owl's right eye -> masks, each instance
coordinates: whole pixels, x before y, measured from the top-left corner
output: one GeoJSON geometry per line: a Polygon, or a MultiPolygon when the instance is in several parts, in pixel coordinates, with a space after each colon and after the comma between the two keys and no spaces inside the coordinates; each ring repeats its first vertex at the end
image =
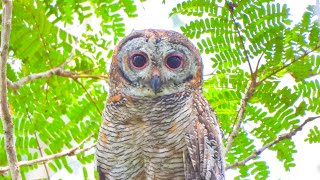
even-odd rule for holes
{"type": "Polygon", "coordinates": [[[147,65],[147,59],[144,55],[140,54],[133,54],[130,59],[130,63],[132,66],[133,67],[140,70],[141,69],[145,68],[147,65]]]}

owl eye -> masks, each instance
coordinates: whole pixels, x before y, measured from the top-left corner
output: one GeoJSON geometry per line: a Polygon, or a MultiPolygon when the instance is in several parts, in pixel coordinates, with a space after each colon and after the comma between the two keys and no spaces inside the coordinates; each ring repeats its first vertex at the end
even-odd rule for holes
{"type": "Polygon", "coordinates": [[[141,69],[145,68],[147,64],[147,59],[144,55],[140,54],[133,54],[130,59],[130,64],[135,68],[140,70],[141,69]]]}
{"type": "Polygon", "coordinates": [[[167,56],[165,63],[166,66],[170,69],[174,70],[180,68],[182,64],[182,57],[178,55],[172,55],[168,57],[167,56]]]}

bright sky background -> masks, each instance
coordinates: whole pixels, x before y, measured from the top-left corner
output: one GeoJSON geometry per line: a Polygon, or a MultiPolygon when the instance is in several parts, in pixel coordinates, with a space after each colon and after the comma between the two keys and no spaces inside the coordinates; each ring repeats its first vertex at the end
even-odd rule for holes
{"type": "MultiPolygon", "coordinates": [[[[267,150],[261,154],[263,160],[265,160],[269,166],[271,173],[269,179],[294,180],[302,179],[309,180],[320,180],[320,144],[312,144],[304,143],[304,139],[306,138],[309,131],[307,129],[303,129],[303,131],[298,133],[293,139],[296,144],[297,152],[294,156],[296,167],[292,168],[290,172],[285,172],[283,165],[275,158],[277,153],[267,150]]],[[[180,31],[179,25],[173,23],[172,19],[169,19],[168,15],[176,3],[181,1],[173,0],[166,0],[166,4],[162,4],[160,0],[149,0],[143,3],[138,0],[138,17],[133,19],[128,19],[126,22],[126,34],[130,33],[133,30],[152,28],[157,29],[170,29],[180,31]]],[[[308,4],[316,4],[316,0],[276,0],[280,3],[286,3],[290,9],[291,17],[294,23],[299,21],[308,4]]],[[[70,164],[74,171],[71,175],[63,169],[51,177],[53,179],[83,179],[81,166],[75,157],[69,157],[70,164]]],[[[212,71],[210,62],[203,57],[205,64],[204,74],[210,73],[212,71]]],[[[93,178],[93,165],[88,165],[88,169],[89,177],[93,178]]],[[[234,173],[231,171],[226,171],[227,179],[233,179],[234,173]]],[[[182,23],[190,21],[191,20],[183,16],[178,17],[182,23]]],[[[79,26],[75,26],[75,33],[80,33],[79,26]]],[[[307,128],[313,127],[314,123],[310,123],[307,128]]],[[[34,177],[35,174],[30,173],[30,177],[34,177]]]]}

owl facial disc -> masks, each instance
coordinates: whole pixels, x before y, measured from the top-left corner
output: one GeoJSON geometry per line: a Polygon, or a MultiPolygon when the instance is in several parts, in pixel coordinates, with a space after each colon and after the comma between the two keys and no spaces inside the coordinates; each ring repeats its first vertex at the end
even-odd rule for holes
{"type": "Polygon", "coordinates": [[[110,77],[109,81],[110,89],[115,91],[110,93],[112,94],[120,90],[123,94],[139,97],[157,97],[182,92],[192,92],[201,88],[202,82],[202,63],[199,51],[196,48],[186,37],[179,33],[173,31],[148,29],[148,30],[135,31],[122,40],[115,49],[110,70],[110,77]]]}

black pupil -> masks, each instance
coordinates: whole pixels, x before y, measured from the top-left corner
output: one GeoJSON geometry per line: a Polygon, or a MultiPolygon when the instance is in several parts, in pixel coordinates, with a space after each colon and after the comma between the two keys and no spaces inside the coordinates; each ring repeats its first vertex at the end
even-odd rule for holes
{"type": "Polygon", "coordinates": [[[146,58],[144,56],[140,55],[135,55],[132,59],[132,63],[135,67],[139,68],[143,67],[146,63],[146,58]]]}
{"type": "Polygon", "coordinates": [[[167,59],[167,64],[170,68],[175,69],[179,67],[180,67],[181,63],[181,61],[180,57],[176,56],[172,56],[167,59]]]}

